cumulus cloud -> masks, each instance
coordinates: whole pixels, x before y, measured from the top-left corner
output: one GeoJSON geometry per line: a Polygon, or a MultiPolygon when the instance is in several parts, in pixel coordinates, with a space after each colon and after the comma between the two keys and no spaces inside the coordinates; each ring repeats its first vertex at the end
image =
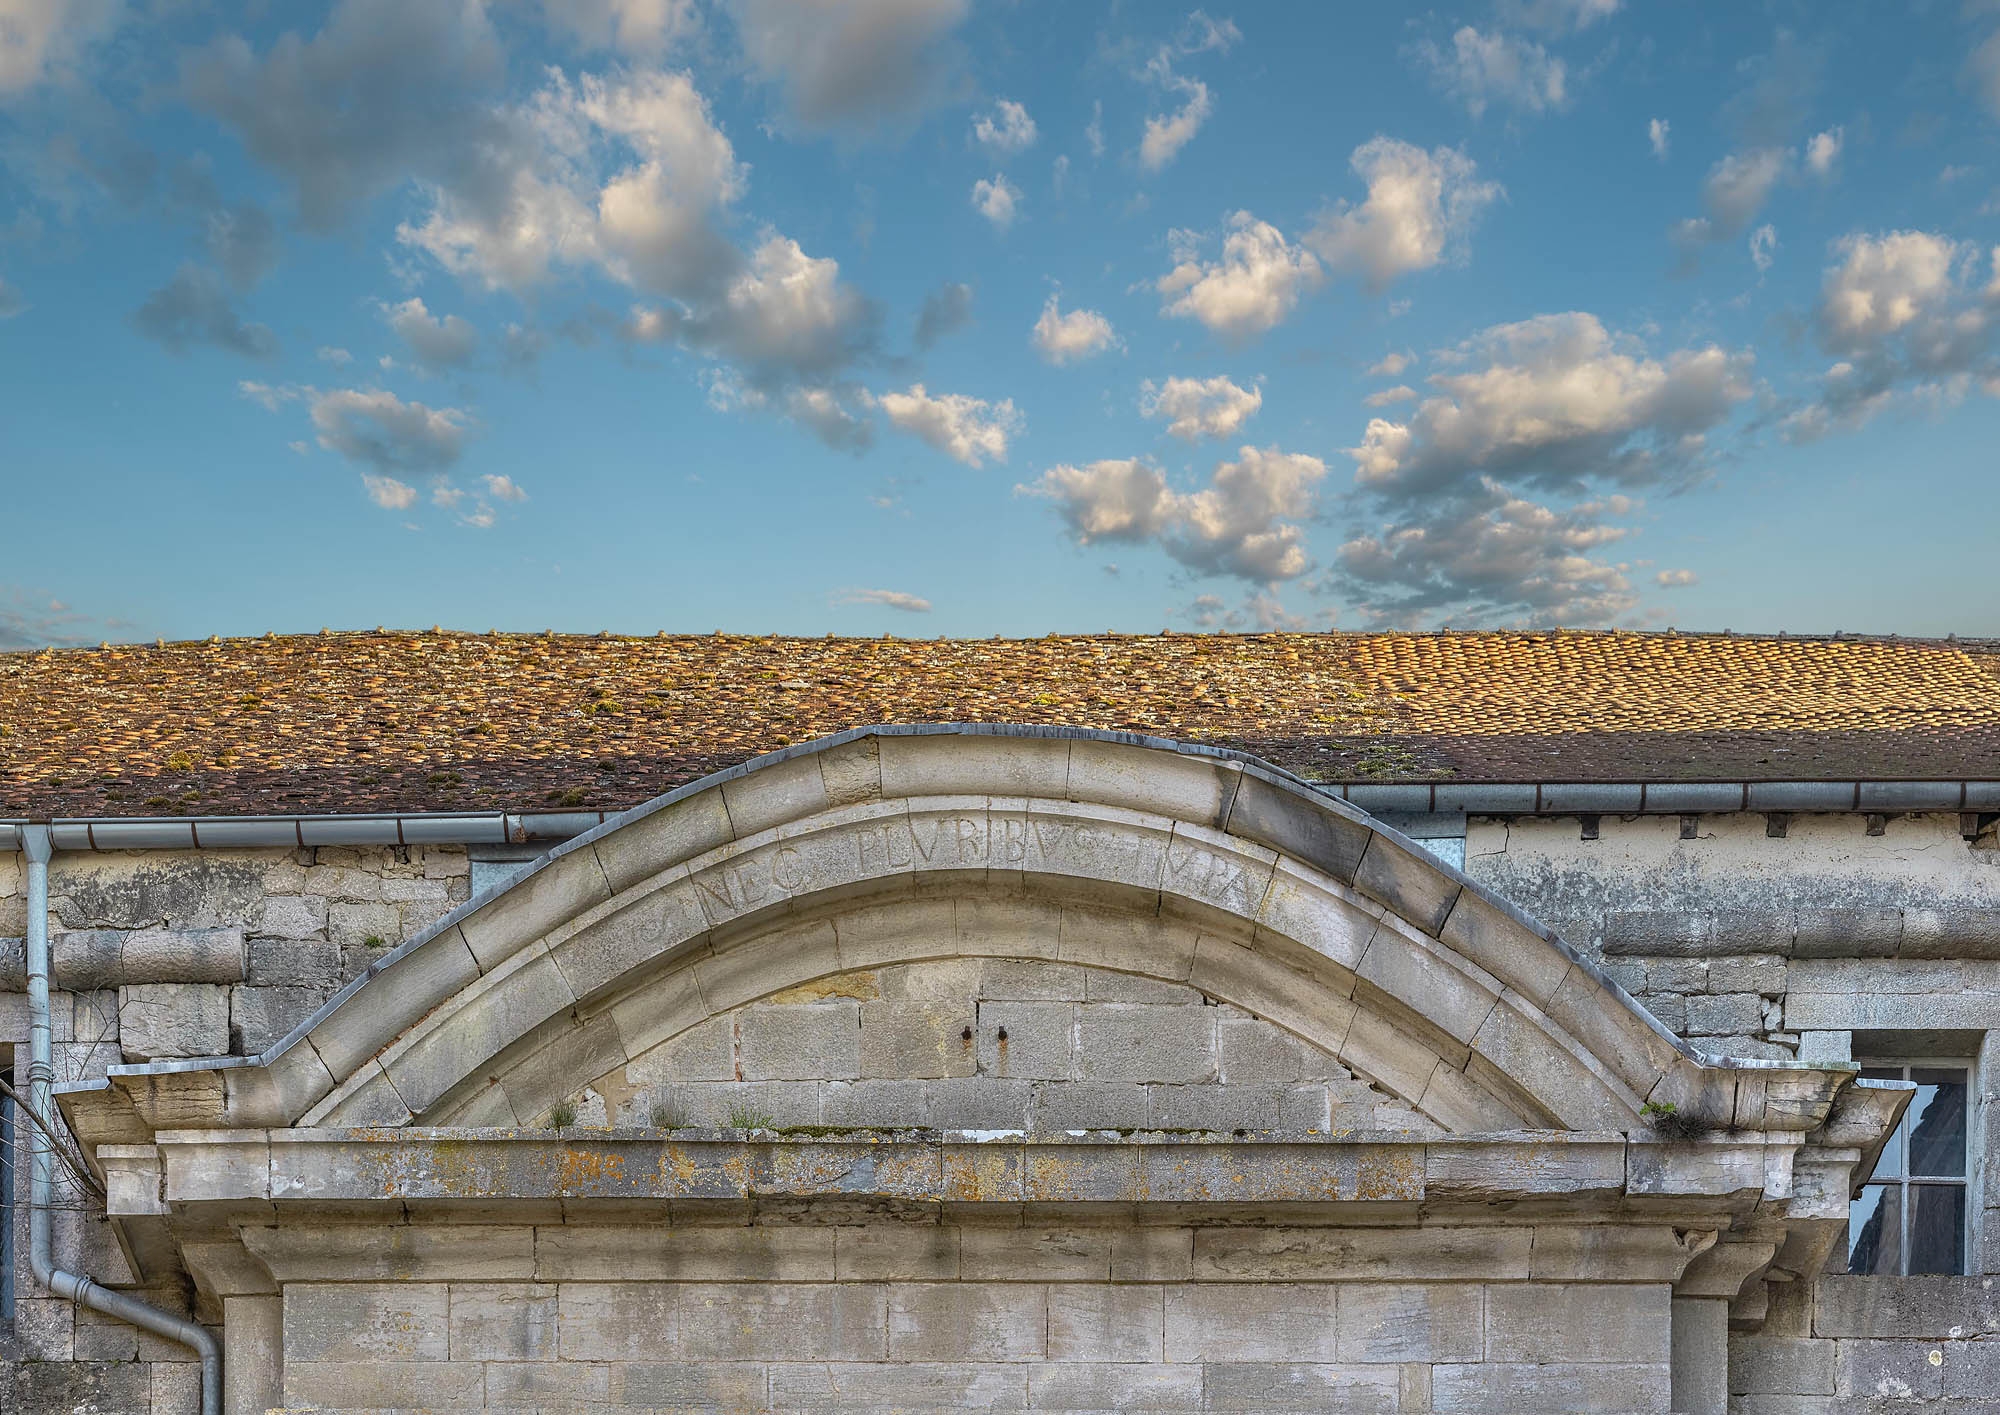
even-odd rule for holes
{"type": "Polygon", "coordinates": [[[1359,274],[1378,292],[1401,274],[1432,268],[1461,246],[1482,209],[1504,194],[1498,183],[1477,181],[1475,164],[1459,150],[1442,147],[1429,152],[1407,143],[1380,136],[1354,149],[1349,164],[1368,186],[1368,197],[1356,208],[1343,203],[1322,215],[1302,240],[1334,271],[1359,274]]]}
{"type": "Polygon", "coordinates": [[[1149,379],[1141,384],[1140,409],[1144,417],[1169,419],[1167,433],[1189,443],[1204,437],[1220,439],[1233,436],[1262,407],[1263,395],[1259,386],[1241,387],[1225,376],[1219,375],[1204,379],[1171,376],[1158,386],[1149,379]]]}
{"type": "Polygon", "coordinates": [[[970,0],[786,0],[735,0],[732,7],[743,49],[753,74],[780,90],[792,120],[807,128],[874,127],[919,111],[935,98],[949,72],[948,42],[970,13],[970,0]]]}
{"type": "Polygon", "coordinates": [[[1398,377],[1416,363],[1415,356],[1407,351],[1393,351],[1367,370],[1368,376],[1387,377],[1398,377]]]}
{"type": "Polygon", "coordinates": [[[917,595],[897,590],[852,588],[836,592],[832,602],[837,605],[859,605],[878,606],[909,613],[929,613],[933,607],[929,600],[917,595]]]}
{"type": "Polygon", "coordinates": [[[379,474],[441,472],[459,460],[470,418],[457,408],[432,408],[419,402],[406,402],[383,390],[344,389],[313,393],[308,407],[320,447],[375,468],[379,474]]]}
{"type": "Polygon", "coordinates": [[[1004,230],[1014,221],[1023,197],[1021,191],[1010,183],[1003,174],[997,174],[991,179],[981,179],[975,182],[970,197],[971,205],[997,229],[1004,230]]]}
{"type": "Polygon", "coordinates": [[[1665,588],[1691,587],[1698,583],[1698,576],[1694,571],[1686,569],[1670,569],[1658,572],[1654,578],[1656,585],[1665,588]]]}
{"type": "Polygon", "coordinates": [[[1833,176],[1844,145],[1844,128],[1836,126],[1813,135],[1805,147],[1805,164],[1808,171],[1816,177],[1825,180],[1833,176]]]}
{"type": "Polygon", "coordinates": [[[979,115],[973,123],[974,139],[990,151],[1002,157],[1016,155],[1034,144],[1038,135],[1037,125],[1021,103],[1000,98],[991,113],[979,115]]]}
{"type": "Polygon", "coordinates": [[[621,332],[633,342],[672,342],[731,364],[735,379],[759,396],[735,402],[792,417],[835,446],[866,445],[865,424],[845,412],[833,388],[849,365],[877,355],[881,311],[842,278],[836,260],[809,255],[795,240],[767,228],[745,249],[732,234],[735,205],[747,187],[747,174],[690,77],[677,72],[629,71],[607,78],[552,74],[541,90],[505,114],[506,131],[527,137],[508,149],[508,164],[492,184],[469,189],[433,185],[427,214],[399,228],[399,237],[463,278],[523,293],[561,267],[594,271],[663,303],[638,305],[621,332]]]}
{"type": "Polygon", "coordinates": [[[1751,356],[1712,345],[1651,358],[1635,341],[1617,338],[1589,313],[1574,312],[1492,327],[1452,351],[1450,370],[1431,375],[1430,392],[1403,422],[1371,418],[1360,446],[1350,449],[1362,486],[1405,499],[1469,486],[1482,475],[1573,492],[1591,478],[1630,485],[1659,481],[1701,462],[1706,434],[1752,396],[1751,356]]]}
{"type": "Polygon", "coordinates": [[[166,285],[154,291],[132,316],[135,329],[178,353],[204,343],[250,358],[269,359],[279,351],[276,336],[265,325],[245,321],[237,312],[224,283],[215,272],[192,263],[184,263],[166,285]]]}
{"type": "Polygon", "coordinates": [[[2000,396],[2000,364],[1993,351],[2000,310],[2000,255],[1931,232],[1897,231],[1875,236],[1856,233],[1834,243],[1835,263],[1827,268],[1814,314],[1818,343],[1835,360],[1820,377],[1818,393],[1806,404],[1787,413],[1780,424],[1788,437],[1801,442],[1861,425],[1903,397],[1934,406],[1956,402],[1976,387],[2000,396]]]}
{"type": "Polygon", "coordinates": [[[1512,494],[1488,478],[1463,494],[1423,506],[1371,533],[1358,535],[1340,545],[1327,586],[1357,599],[1363,618],[1376,627],[1445,622],[1460,626],[1523,622],[1537,627],[1608,622],[1634,609],[1639,601],[1622,566],[1605,562],[1591,553],[1626,537],[1629,529],[1607,523],[1605,517],[1631,514],[1637,504],[1619,496],[1558,510],[1512,494]]]}
{"type": "Polygon", "coordinates": [[[362,473],[361,477],[365,491],[371,502],[380,508],[390,510],[404,510],[413,506],[417,498],[417,489],[396,478],[382,474],[362,473]]]}
{"type": "Polygon", "coordinates": [[[1020,430],[1023,420],[1010,399],[993,402],[959,394],[929,395],[921,382],[901,393],[887,392],[872,399],[894,426],[912,434],[961,463],[975,468],[983,466],[987,458],[1005,462],[1010,436],[1020,430]]]}
{"type": "Polygon", "coordinates": [[[1117,345],[1119,341],[1111,322],[1099,312],[1085,309],[1073,310],[1066,314],[1060,312],[1058,295],[1050,294],[1032,331],[1032,343],[1045,361],[1059,366],[1087,359],[1117,345]]]}
{"type": "Polygon", "coordinates": [[[433,316],[421,298],[413,297],[396,305],[382,305],[381,311],[386,322],[403,341],[419,364],[433,370],[461,367],[470,362],[477,342],[477,332],[468,321],[456,315],[433,316]]]}
{"type": "Polygon", "coordinates": [[[696,32],[700,23],[693,0],[543,0],[542,10],[549,25],[567,33],[584,47],[647,59],[656,59],[675,42],[696,32]]]}
{"type": "Polygon", "coordinates": [[[1419,45],[1416,52],[1440,90],[1464,104],[1474,118],[1481,117],[1488,107],[1497,105],[1532,114],[1563,108],[1568,101],[1566,65],[1562,59],[1550,56],[1540,44],[1502,32],[1484,33],[1469,25],[1455,31],[1448,51],[1428,40],[1419,45]]]}
{"type": "Polygon", "coordinates": [[[252,156],[292,183],[301,222],[317,232],[334,228],[358,203],[401,184],[413,174],[429,181],[477,187],[518,141],[500,115],[478,99],[497,90],[506,70],[501,47],[481,5],[409,4],[401,0],[339,0],[316,36],[286,32],[260,57],[243,37],[228,35],[183,59],[180,83],[191,102],[235,132],[252,156]]]}
{"type": "Polygon", "coordinates": [[[497,500],[518,503],[528,499],[527,493],[507,475],[485,474],[480,480],[486,494],[497,500]]]}
{"type": "Polygon", "coordinates": [[[125,16],[121,0],[0,0],[0,97],[25,92],[46,78],[71,79],[88,48],[114,31],[125,16]]]}
{"type": "Polygon", "coordinates": [[[1668,120],[1656,117],[1650,120],[1648,127],[1649,145],[1656,159],[1665,160],[1669,153],[1670,141],[1670,124],[1668,120]]]}
{"type": "Polygon", "coordinates": [[[1407,385],[1397,385],[1368,394],[1363,400],[1364,405],[1372,408],[1390,406],[1398,403],[1416,401],[1419,396],[1416,390],[1407,385]]]}
{"type": "Polygon", "coordinates": [[[1174,268],[1155,283],[1164,300],[1162,312],[1168,316],[1193,318],[1229,343],[1240,344],[1275,327],[1291,314],[1302,295],[1318,287],[1324,275],[1312,252],[1288,244],[1279,229],[1241,210],[1230,218],[1219,261],[1201,260],[1202,240],[1197,234],[1179,230],[1169,236],[1174,268]]]}
{"type": "Polygon", "coordinates": [[[1080,467],[1061,463],[1018,491],[1051,499],[1079,545],[1105,542],[1156,543],[1177,562],[1200,574],[1231,575],[1261,585],[1297,578],[1312,567],[1298,519],[1311,514],[1326,467],[1317,457],[1245,446],[1234,461],[1219,464],[1208,486],[1187,494],[1171,489],[1160,471],[1140,459],[1103,460],[1080,467]]]}
{"type": "Polygon", "coordinates": [[[914,340],[919,348],[928,349],[940,339],[966,326],[971,318],[973,291],[967,283],[947,282],[926,295],[914,328],[914,340]]]}

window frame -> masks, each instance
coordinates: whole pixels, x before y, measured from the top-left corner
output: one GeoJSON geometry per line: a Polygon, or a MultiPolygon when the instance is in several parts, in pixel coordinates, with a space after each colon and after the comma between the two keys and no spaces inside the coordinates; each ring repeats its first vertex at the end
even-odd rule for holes
{"type": "MultiPolygon", "coordinates": [[[[1878,1178],[1872,1170],[1860,1187],[1894,1188],[1897,1192],[1898,1230],[1898,1271],[1894,1273],[1864,1273],[1860,1276],[1907,1277],[1910,1258],[1911,1189],[1927,1186],[1959,1186],[1964,1193],[1958,1272],[1951,1274],[1915,1274],[1919,1276],[1975,1276],[1980,1245],[1977,1227],[1981,1211],[1983,1120],[1980,1099],[1980,1063],[1978,1057],[1912,1054],[1906,1051],[1854,1056],[1854,1063],[1863,1070],[1898,1070],[1901,1074],[1890,1079],[1909,1081],[1912,1070],[1959,1072],[1963,1076],[1965,1168],[1962,1176],[1912,1176],[1908,1159],[1908,1111],[1895,1130],[1905,1151],[1895,1159],[1898,1175],[1878,1178]]],[[[1842,1251],[1843,1269],[1852,1257],[1852,1219],[1842,1251]]],[[[1888,1154],[1877,1159],[1878,1168],[1888,1154]]]]}

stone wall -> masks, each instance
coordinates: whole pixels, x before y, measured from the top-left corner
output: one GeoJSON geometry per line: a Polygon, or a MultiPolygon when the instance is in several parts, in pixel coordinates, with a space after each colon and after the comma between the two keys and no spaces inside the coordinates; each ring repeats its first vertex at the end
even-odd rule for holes
{"type": "Polygon", "coordinates": [[[2000,1415],[2000,1103],[2000,858],[1991,830],[1967,840],[1959,814],[1900,816],[1835,815],[1472,819],[1467,828],[1467,871],[1566,934],[1665,1023],[1703,1049],[1735,1056],[1847,1060],[1860,1045],[1900,1051],[1944,1044],[1976,1061],[1972,1190],[1986,1205],[1975,1217],[1971,1275],[1904,1278],[1833,1276],[1780,1288],[1758,1335],[1736,1335],[1730,1345],[1731,1411],[1738,1415],[2000,1415]]]}
{"type": "MultiPolygon", "coordinates": [[[[1585,949],[1668,1025],[1710,1050],[1745,1056],[1844,1056],[1855,1031],[2000,1031],[2000,856],[1965,841],[1956,814],[1869,820],[1862,816],[1700,816],[1687,839],[1680,818],[1600,819],[1590,840],[1576,818],[1470,822],[1466,869],[1585,949]]],[[[611,1077],[578,1077],[576,1124],[727,1123],[733,1110],[789,1125],[1113,1126],[1422,1125],[1417,1116],[1283,1031],[1187,989],[1055,964],[892,967],[826,981],[715,1018],[611,1077]]],[[[58,1077],[100,1076],[111,1062],[262,1050],[403,938],[470,896],[471,869],[464,849],[405,848],[59,855],[51,872],[58,984],[54,1012],[58,1077]]],[[[1056,1338],[1056,1311],[1129,1312],[1119,1287],[1077,1276],[1026,1277],[995,1298],[1043,1314],[1039,1348],[990,1360],[971,1351],[905,1365],[893,1311],[964,1310],[967,1269],[856,1276],[868,1295],[860,1358],[842,1374],[864,1403],[923,1402],[955,1381],[1056,1401],[1101,1396],[1168,1408],[1194,1398],[1301,1405],[1336,1388],[1355,1409],[1535,1408],[1532,1390],[1482,1394],[1451,1346],[1380,1360],[1350,1338],[1348,1287],[1285,1288],[1302,1310],[1332,1315],[1308,1362],[1214,1361],[1169,1344],[1171,1310],[1207,1312],[1191,1278],[1146,1285],[1144,1323],[1092,1327],[1114,1353],[1148,1332],[1143,1357],[1071,1359],[1056,1338]]],[[[1761,1333],[1732,1340],[1731,1409],[1749,1415],[2000,1411],[2000,1209],[1987,1209],[1979,1267],[1996,1279],[1827,1279],[1782,1293],[1761,1333]]],[[[449,1284],[395,1301],[443,1301],[442,1354],[424,1357],[426,1390],[442,1404],[457,1381],[519,1382],[524,1406],[544,1368],[642,1404],[676,1404],[695,1372],[674,1356],[563,1352],[563,1314],[592,1284],[449,1284]],[[497,1359],[477,1333],[496,1326],[549,1358],[497,1359]]],[[[184,1351],[38,1295],[22,1270],[15,1333],[0,1339],[0,1408],[191,1412],[194,1384],[184,1351]]],[[[0,1047],[26,1043],[18,938],[26,926],[22,857],[0,853],[0,1047]]],[[[76,1200],[57,1216],[59,1255],[113,1283],[131,1276],[107,1225],[76,1200]]],[[[742,1355],[726,1378],[812,1404],[831,1367],[791,1352],[742,1355]]],[[[661,1288],[662,1328],[727,1309],[726,1295],[695,1281],[661,1288]]],[[[1602,1360],[1573,1380],[1665,1381],[1664,1354],[1602,1360]]],[[[1482,1363],[1513,1339],[1494,1323],[1493,1287],[1474,1286],[1480,1311],[1451,1327],[1480,1333],[1482,1363]]],[[[1989,1045],[1981,1075],[1988,1115],[2000,1115],[2000,1068],[1989,1045]]],[[[1980,1164],[2000,1176],[2000,1144],[1985,1138],[1980,1164]]],[[[151,1300],[186,1311],[189,1293],[151,1292],[151,1300]]],[[[16,1253],[26,1250],[24,1205],[17,1205],[16,1253]]]]}
{"type": "MultiPolygon", "coordinates": [[[[121,1061],[259,1052],[303,1019],[386,949],[470,897],[467,852],[450,847],[323,848],[298,850],[58,854],[49,871],[56,988],[52,995],[53,1059],[58,1081],[90,1078],[121,1061]]],[[[135,1415],[191,1415],[196,1409],[197,1374],[186,1349],[39,1293],[27,1271],[26,1164],[13,1166],[16,1317],[12,1333],[0,1331],[0,1411],[92,1410],[135,1415]]],[[[24,857],[0,852],[0,1053],[25,1058],[28,1029],[22,949],[26,910],[24,857]]],[[[55,1220],[57,1259],[114,1286],[133,1280],[124,1254],[86,1196],[65,1188],[55,1220]]],[[[191,1293],[161,1290],[140,1295],[187,1316],[191,1293]]]]}
{"type": "Polygon", "coordinates": [[[1436,1126],[1290,1033],[1184,985],[1042,960],[967,959],[901,965],[836,975],[706,1020],[581,1090],[573,1099],[578,1124],[723,1126],[748,1120],[779,1126],[915,1127],[981,1130],[1153,1129],[1188,1130],[1379,1128],[1438,1134],[1436,1126]]]}
{"type": "Polygon", "coordinates": [[[1299,1280],[1310,1229],[1274,1245],[1262,1230],[884,1222],[866,1225],[693,1228],[574,1244],[601,1274],[601,1252],[632,1251],[635,1281],[568,1280],[555,1257],[548,1281],[290,1283],[283,1294],[285,1400],[294,1405],[352,1410],[406,1407],[419,1388],[427,1408],[622,1407],[716,1409],[1334,1410],[1352,1412],[1666,1409],[1670,1299],[1666,1284],[1299,1280]],[[636,1280],[673,1252],[683,1280],[636,1280]]]}

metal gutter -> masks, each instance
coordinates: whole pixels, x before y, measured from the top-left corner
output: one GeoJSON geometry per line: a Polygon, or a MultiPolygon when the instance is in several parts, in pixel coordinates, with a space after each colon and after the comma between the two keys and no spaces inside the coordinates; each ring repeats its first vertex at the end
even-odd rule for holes
{"type": "Polygon", "coordinates": [[[1753,812],[2000,812],[2000,780],[1911,780],[1872,781],[1620,782],[1507,782],[1396,784],[1369,782],[1316,783],[1319,789],[1375,815],[1385,811],[1420,813],[1459,812],[1482,815],[1662,814],[1753,812]]]}
{"type": "MultiPolygon", "coordinates": [[[[576,811],[568,812],[454,814],[345,814],[128,818],[60,818],[46,822],[55,849],[67,851],[103,851],[157,849],[200,849],[431,844],[517,843],[567,840],[602,823],[617,812],[576,811]]],[[[29,821],[0,819],[0,851],[18,851],[29,821]]]]}
{"type": "MultiPolygon", "coordinates": [[[[1738,812],[1871,813],[1900,812],[2000,812],[2000,781],[1907,779],[1875,781],[1387,783],[1364,781],[1310,783],[1315,789],[1373,814],[1573,815],[1578,814],[1714,814],[1738,812]]],[[[61,818],[46,822],[55,850],[84,851],[562,842],[594,828],[621,812],[595,811],[455,814],[391,813],[119,818],[61,818]]],[[[0,820],[0,852],[19,851],[28,820],[0,820]]]]}
{"type": "MultiPolygon", "coordinates": [[[[222,1354],[214,1335],[198,1323],[172,1315],[125,1293],[104,1287],[87,1276],[55,1266],[52,1217],[54,1157],[47,1134],[38,1126],[30,1128],[30,1267],[35,1279],[53,1294],[195,1350],[201,1366],[201,1408],[204,1415],[222,1415],[222,1354]]],[[[26,826],[19,831],[27,860],[28,907],[26,949],[30,1019],[28,1106],[47,1125],[54,1117],[50,1000],[47,869],[51,854],[51,833],[46,826],[26,826]]]]}

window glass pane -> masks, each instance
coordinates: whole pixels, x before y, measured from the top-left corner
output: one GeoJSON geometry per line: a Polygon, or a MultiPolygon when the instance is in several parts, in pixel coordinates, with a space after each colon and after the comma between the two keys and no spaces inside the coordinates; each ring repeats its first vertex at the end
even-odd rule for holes
{"type": "Polygon", "coordinates": [[[1965,1187],[1961,1185],[1911,1185],[1909,1191],[1911,1205],[1909,1274],[1955,1274],[1963,1272],[1965,1187]]]}
{"type": "Polygon", "coordinates": [[[1900,1189],[1896,1186],[1868,1185],[1850,1206],[1849,1271],[1853,1273],[1895,1274],[1900,1271],[1901,1246],[1900,1231],[1900,1189]]]}
{"type": "Polygon", "coordinates": [[[1966,1137],[1967,1089],[1963,1071],[1913,1068],[1910,1079],[1920,1087],[1912,1100],[1904,1123],[1908,1128],[1908,1170],[1911,1175],[1960,1177],[1966,1174],[1966,1137]]]}
{"type": "Polygon", "coordinates": [[[1910,1112],[1906,1110],[1904,1117],[1884,1144],[1871,1177],[1883,1179],[1902,1177],[1905,1173],[1903,1159],[1910,1112]]]}

